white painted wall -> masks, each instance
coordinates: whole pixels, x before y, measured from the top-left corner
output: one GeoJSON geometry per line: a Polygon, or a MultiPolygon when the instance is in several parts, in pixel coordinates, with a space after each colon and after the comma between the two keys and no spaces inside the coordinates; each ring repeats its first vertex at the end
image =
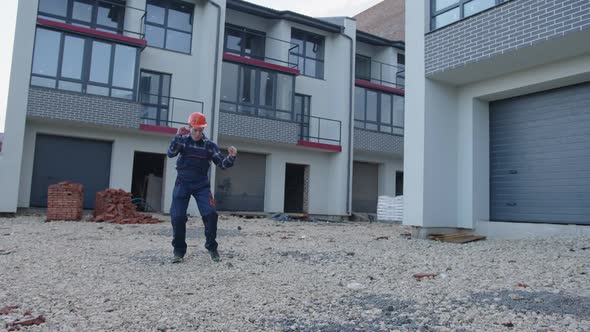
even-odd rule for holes
{"type": "Polygon", "coordinates": [[[0,155],[0,212],[16,212],[18,198],[19,182],[23,150],[22,146],[24,137],[26,110],[35,31],[35,24],[37,5],[37,0],[20,1],[2,5],[1,25],[5,50],[3,51],[1,68],[3,75],[0,98],[0,107],[1,121],[5,135],[3,149],[0,155]],[[15,30],[14,37],[10,36],[15,30]],[[6,63],[12,59],[11,64],[6,63]]]}

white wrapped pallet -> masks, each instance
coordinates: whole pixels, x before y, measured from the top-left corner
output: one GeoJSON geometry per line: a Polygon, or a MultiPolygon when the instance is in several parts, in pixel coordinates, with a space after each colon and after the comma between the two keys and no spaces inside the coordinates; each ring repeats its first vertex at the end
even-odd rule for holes
{"type": "Polygon", "coordinates": [[[379,196],[378,200],[377,213],[377,219],[380,221],[386,221],[401,222],[403,218],[403,196],[392,197],[390,196],[379,196]]]}

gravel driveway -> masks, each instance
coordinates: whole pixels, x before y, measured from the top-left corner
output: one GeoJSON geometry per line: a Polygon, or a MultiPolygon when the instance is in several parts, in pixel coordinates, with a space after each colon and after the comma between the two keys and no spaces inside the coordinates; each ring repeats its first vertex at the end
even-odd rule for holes
{"type": "Polygon", "coordinates": [[[411,331],[590,331],[590,237],[556,238],[548,240],[489,240],[460,245],[406,238],[403,226],[374,223],[335,223],[279,222],[263,219],[221,218],[218,235],[222,263],[213,263],[203,247],[202,223],[193,217],[188,226],[189,252],[183,264],[171,264],[171,229],[169,222],[153,225],[122,225],[81,222],[43,222],[42,215],[0,219],[0,307],[18,306],[6,314],[0,314],[0,329],[13,321],[43,315],[45,323],[22,329],[34,331],[411,331]],[[418,273],[435,273],[437,277],[418,280],[413,276],[418,273]]]}

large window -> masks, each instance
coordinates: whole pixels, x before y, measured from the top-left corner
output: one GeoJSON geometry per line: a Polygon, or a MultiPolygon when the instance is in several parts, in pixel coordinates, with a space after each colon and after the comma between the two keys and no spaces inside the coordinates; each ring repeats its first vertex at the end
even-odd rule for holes
{"type": "Polygon", "coordinates": [[[371,81],[371,58],[369,57],[358,54],[356,54],[355,75],[356,78],[368,81],[371,81]]]}
{"type": "Polygon", "coordinates": [[[236,26],[230,24],[226,24],[224,46],[225,52],[237,54],[243,57],[252,58],[262,60],[265,58],[265,33],[236,26]]]}
{"type": "Polygon", "coordinates": [[[510,0],[431,0],[431,29],[434,30],[440,28],[464,18],[475,14],[510,0]]]}
{"type": "Polygon", "coordinates": [[[170,101],[170,91],[171,75],[167,74],[143,70],[141,71],[139,92],[140,101],[143,105],[143,113],[142,118],[144,123],[147,124],[166,126],[168,125],[170,101]]]}
{"type": "Polygon", "coordinates": [[[310,107],[311,109],[311,96],[307,95],[299,94],[295,94],[295,121],[305,124],[301,126],[301,133],[300,133],[302,137],[309,137],[310,107]]]}
{"type": "Polygon", "coordinates": [[[31,79],[31,85],[113,97],[134,100],[136,67],[138,52],[137,48],[46,29],[37,28],[31,79]]]}
{"type": "Polygon", "coordinates": [[[123,30],[125,11],[125,1],[121,0],[40,0],[38,10],[39,17],[56,21],[64,22],[70,24],[121,34],[123,30]]]}
{"type": "Polygon", "coordinates": [[[292,28],[291,37],[291,42],[299,46],[291,51],[289,58],[289,63],[298,63],[298,69],[303,75],[323,79],[324,75],[324,37],[322,36],[292,28]]]}
{"type": "Polygon", "coordinates": [[[404,97],[397,95],[359,87],[355,87],[355,127],[370,130],[399,135],[403,135],[404,117],[404,97]]]}
{"type": "Polygon", "coordinates": [[[294,76],[258,68],[227,62],[223,62],[222,70],[221,91],[221,110],[248,114],[285,120],[293,120],[294,76]]]}
{"type": "Polygon", "coordinates": [[[146,10],[146,19],[145,36],[149,46],[167,49],[184,53],[191,53],[194,5],[183,1],[159,0],[148,0],[146,10]]]}

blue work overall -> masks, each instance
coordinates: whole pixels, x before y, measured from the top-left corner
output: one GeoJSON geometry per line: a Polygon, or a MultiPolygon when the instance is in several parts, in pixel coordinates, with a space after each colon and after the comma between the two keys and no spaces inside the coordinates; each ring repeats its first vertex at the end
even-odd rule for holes
{"type": "Polygon", "coordinates": [[[204,136],[198,141],[194,141],[190,135],[176,135],[173,139],[167,154],[170,159],[179,155],[176,165],[177,177],[173,193],[173,198],[170,211],[173,230],[173,236],[172,245],[174,249],[174,255],[184,257],[187,251],[186,236],[187,209],[191,196],[195,198],[204,224],[206,241],[205,248],[210,251],[216,251],[218,245],[216,238],[218,216],[210,189],[210,184],[208,175],[211,161],[222,169],[232,167],[236,158],[232,156],[224,157],[219,150],[218,146],[204,136]]]}

